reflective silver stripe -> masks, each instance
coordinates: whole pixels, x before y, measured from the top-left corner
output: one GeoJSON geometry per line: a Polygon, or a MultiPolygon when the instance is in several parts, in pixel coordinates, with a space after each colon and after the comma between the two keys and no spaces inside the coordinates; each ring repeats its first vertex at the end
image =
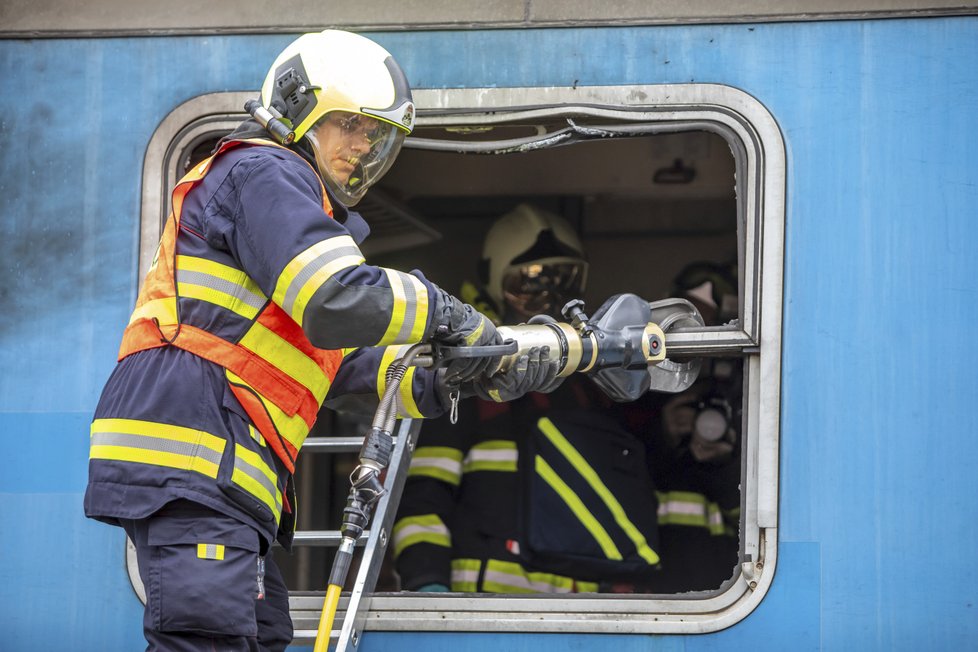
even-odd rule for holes
{"type": "Polygon", "coordinates": [[[411,461],[410,468],[413,469],[425,467],[432,467],[441,469],[453,475],[460,475],[462,468],[461,462],[447,457],[414,457],[411,461]]]}
{"type": "MultiPolygon", "coordinates": [[[[351,256],[362,258],[362,254],[351,238],[344,236],[338,236],[350,240],[351,244],[347,246],[342,246],[322,253],[304,266],[296,275],[290,283],[286,291],[282,307],[287,313],[292,314],[296,299],[300,291],[314,274],[333,261],[345,256],[351,256]]],[[[325,277],[324,282],[330,277],[325,277]]]]}
{"type": "Polygon", "coordinates": [[[417,293],[414,284],[414,277],[404,273],[395,270],[391,270],[400,277],[405,304],[404,309],[403,321],[397,335],[396,342],[405,342],[410,341],[410,335],[418,317],[417,313],[418,307],[417,293]]]}
{"type": "Polygon", "coordinates": [[[658,516],[665,516],[671,514],[678,514],[705,517],[706,513],[706,508],[704,504],[695,502],[675,500],[669,500],[659,504],[658,516]]]}
{"type": "Polygon", "coordinates": [[[476,447],[470,450],[465,459],[466,463],[472,462],[489,461],[517,462],[518,458],[518,451],[514,448],[509,450],[503,449],[484,449],[476,447]]]}
{"type": "Polygon", "coordinates": [[[395,544],[414,534],[425,533],[434,534],[449,537],[450,535],[447,527],[442,524],[421,525],[419,524],[409,524],[399,529],[394,538],[395,544]]]}
{"type": "Polygon", "coordinates": [[[425,515],[406,517],[398,521],[393,528],[394,556],[399,557],[403,550],[412,545],[424,543],[451,548],[451,536],[448,529],[436,514],[427,514],[425,515]]]}
{"type": "Polygon", "coordinates": [[[428,297],[426,288],[420,280],[412,275],[385,268],[381,268],[387,276],[393,301],[390,321],[380,341],[381,344],[412,343],[419,341],[423,336],[427,321],[428,297]]]}
{"type": "Polygon", "coordinates": [[[200,272],[183,269],[177,269],[177,283],[186,283],[206,287],[228,295],[244,304],[256,309],[260,309],[267,303],[267,298],[248,289],[243,286],[223,278],[200,272]]]}
{"type": "Polygon", "coordinates": [[[514,568],[512,573],[505,570],[494,569],[495,564],[490,560],[483,578],[483,586],[487,588],[498,588],[509,587],[542,593],[570,593],[573,587],[572,583],[561,576],[551,575],[552,580],[533,580],[525,574],[514,568]]]}
{"type": "Polygon", "coordinates": [[[502,440],[492,440],[477,444],[469,450],[464,460],[463,473],[482,471],[497,472],[513,472],[517,471],[518,453],[515,442],[502,440]]]}
{"type": "Polygon", "coordinates": [[[481,561],[474,559],[457,558],[451,560],[451,570],[450,581],[452,590],[458,592],[468,592],[470,593],[478,591],[478,579],[481,567],[481,561]]]}
{"type": "Polygon", "coordinates": [[[237,444],[234,468],[243,473],[263,487],[274,500],[276,516],[281,513],[282,507],[282,502],[278,488],[265,474],[262,470],[243,459],[238,451],[242,448],[237,444]]]}
{"type": "Polygon", "coordinates": [[[225,546],[222,544],[214,544],[198,543],[198,558],[216,560],[224,560],[225,546]]]}
{"type": "Polygon", "coordinates": [[[187,457],[197,457],[217,465],[221,462],[222,454],[204,446],[147,435],[138,435],[114,432],[93,432],[91,436],[91,446],[115,446],[176,454],[187,457]]]}

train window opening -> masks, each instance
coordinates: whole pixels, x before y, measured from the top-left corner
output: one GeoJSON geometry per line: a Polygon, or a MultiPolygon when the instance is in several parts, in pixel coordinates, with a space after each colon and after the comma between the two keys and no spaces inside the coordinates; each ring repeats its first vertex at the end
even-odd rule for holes
{"type": "MultiPolygon", "coordinates": [[[[494,220],[521,204],[530,204],[568,219],[582,240],[591,266],[583,300],[591,312],[611,295],[629,291],[649,300],[688,294],[708,318],[704,327],[682,329],[677,339],[689,355],[705,356],[700,380],[683,395],[648,394],[635,404],[608,407],[640,435],[657,507],[659,572],[639,581],[610,581],[560,596],[499,592],[480,584],[475,594],[406,592],[389,547],[371,603],[371,629],[466,630],[494,629],[494,613],[516,614],[511,631],[566,631],[567,619],[586,614],[573,631],[622,631],[614,614],[631,613],[631,632],[713,631],[748,615],[767,589],[776,556],[777,420],[780,380],[776,373],[780,342],[780,222],[783,218],[783,146],[770,115],[734,89],[708,88],[717,95],[705,103],[703,86],[691,85],[686,96],[675,87],[647,94],[664,102],[656,107],[629,106],[619,88],[603,91],[613,102],[572,105],[534,101],[533,89],[514,103],[511,90],[500,90],[499,106],[474,108],[471,91],[418,91],[418,106],[449,107],[419,111],[418,125],[391,171],[357,208],[373,227],[363,251],[371,264],[418,270],[452,293],[475,276],[484,235],[494,220]],[[775,277],[767,303],[762,302],[763,266],[775,277]],[[774,337],[761,338],[762,321],[774,337]]],[[[167,189],[239,122],[244,93],[222,93],[196,99],[203,114],[162,124],[147,153],[143,206],[141,264],[168,208],[167,189]]],[[[298,458],[299,528],[316,531],[336,528],[345,502],[354,455],[306,455],[298,458]]],[[[333,553],[330,546],[314,545],[274,553],[290,587],[297,631],[313,628],[333,553]]],[[[323,411],[312,436],[359,436],[368,417],[323,411]]],[[[552,99],[554,89],[546,89],[539,98],[552,99]]]]}

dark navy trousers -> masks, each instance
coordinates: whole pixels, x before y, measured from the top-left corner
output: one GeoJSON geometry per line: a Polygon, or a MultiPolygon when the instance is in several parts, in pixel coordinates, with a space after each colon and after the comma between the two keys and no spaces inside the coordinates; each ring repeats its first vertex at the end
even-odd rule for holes
{"type": "Polygon", "coordinates": [[[292,639],[293,631],[288,602],[288,591],[271,555],[261,555],[263,546],[259,533],[252,527],[202,505],[179,499],[146,519],[121,521],[122,525],[135,545],[140,575],[146,590],[147,601],[144,617],[144,632],[150,651],[163,650],[176,652],[285,650],[292,639]]]}

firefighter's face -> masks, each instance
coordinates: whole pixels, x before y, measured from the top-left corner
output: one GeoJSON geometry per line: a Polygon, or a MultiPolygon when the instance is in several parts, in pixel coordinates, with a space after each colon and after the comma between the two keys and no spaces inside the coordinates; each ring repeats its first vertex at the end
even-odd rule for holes
{"type": "Polygon", "coordinates": [[[379,121],[362,115],[339,112],[334,112],[316,128],[313,136],[316,141],[317,154],[321,166],[325,166],[332,177],[340,186],[346,185],[363,157],[369,153],[376,139],[376,135],[380,128],[379,121]]]}

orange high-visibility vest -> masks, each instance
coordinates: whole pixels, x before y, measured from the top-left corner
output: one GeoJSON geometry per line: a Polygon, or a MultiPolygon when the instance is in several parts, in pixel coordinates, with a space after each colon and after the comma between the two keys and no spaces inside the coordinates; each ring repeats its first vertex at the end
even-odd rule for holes
{"type": "MultiPolygon", "coordinates": [[[[343,357],[342,351],[318,349],[311,344],[300,326],[274,302],[268,299],[243,336],[235,343],[195,326],[181,322],[178,312],[177,254],[176,247],[184,198],[205,176],[216,158],[231,148],[243,143],[279,146],[265,139],[228,142],[210,158],[198,164],[182,178],[173,191],[171,214],[166,223],[158,250],[140,293],[120,348],[119,360],[139,351],[166,346],[175,346],[225,368],[231,389],[265,440],[290,472],[294,472],[296,455],[313,424],[343,357]]],[[[332,217],[332,208],[321,183],[324,212],[332,217]]],[[[231,270],[239,273],[243,283],[258,287],[240,270],[231,270]]]]}

